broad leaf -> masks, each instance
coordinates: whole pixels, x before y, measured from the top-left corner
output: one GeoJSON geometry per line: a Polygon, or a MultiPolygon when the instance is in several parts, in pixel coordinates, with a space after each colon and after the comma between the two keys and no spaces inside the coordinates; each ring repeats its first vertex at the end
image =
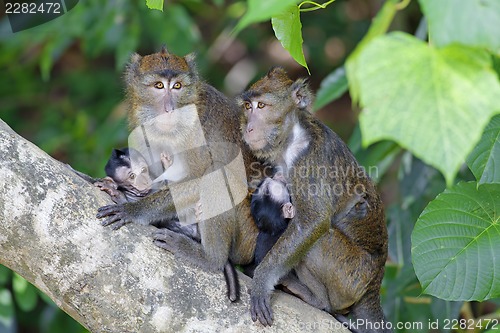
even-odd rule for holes
{"type": "Polygon", "coordinates": [[[375,38],[386,33],[397,11],[397,4],[399,0],[387,0],[374,19],[367,33],[356,47],[355,49],[348,58],[346,62],[346,73],[349,85],[350,95],[354,103],[358,103],[359,99],[359,79],[357,73],[358,69],[363,65],[358,60],[359,55],[366,45],[375,38]]]}
{"type": "Polygon", "coordinates": [[[383,139],[394,140],[424,161],[440,170],[444,174],[448,187],[452,184],[458,170],[471,150],[479,140],[485,126],[494,113],[500,111],[500,86],[497,76],[491,68],[491,59],[486,51],[455,45],[440,49],[436,49],[409,35],[402,33],[393,33],[375,39],[360,53],[358,62],[365,65],[358,67],[356,75],[359,83],[361,104],[364,109],[360,116],[360,121],[364,146],[383,139]]]}
{"type": "Polygon", "coordinates": [[[346,92],[348,88],[348,84],[345,69],[344,67],[339,67],[331,73],[322,81],[319,89],[317,93],[316,99],[314,105],[314,109],[317,110],[340,97],[346,92]]]}
{"type": "Polygon", "coordinates": [[[154,9],[158,10],[163,11],[163,8],[164,0],[146,0],[146,4],[149,9],[154,9]]]}
{"type": "Polygon", "coordinates": [[[478,181],[479,184],[488,183],[500,183],[500,115],[496,115],[490,122],[485,129],[482,138],[467,159],[467,163],[478,181]]]}
{"type": "Polygon", "coordinates": [[[423,287],[425,293],[447,300],[480,301],[492,298],[500,297],[500,243],[500,184],[484,184],[478,188],[476,182],[468,182],[459,184],[445,191],[429,204],[419,217],[412,235],[412,258],[416,274],[423,287]]]}
{"type": "Polygon", "coordinates": [[[309,71],[304,55],[302,46],[303,42],[302,33],[302,25],[300,19],[299,7],[294,5],[285,10],[284,12],[272,18],[272,26],[276,36],[282,45],[298,63],[304,67],[309,71]]]}
{"type": "Polygon", "coordinates": [[[265,21],[277,16],[283,13],[292,5],[299,3],[301,1],[295,0],[248,0],[248,10],[238,23],[235,29],[237,33],[242,30],[250,24],[265,21]]]}
{"type": "Polygon", "coordinates": [[[500,25],[500,1],[496,0],[470,0],[457,2],[456,0],[418,0],[429,23],[429,34],[431,42],[438,46],[444,46],[456,42],[472,46],[485,47],[497,53],[500,49],[500,39],[498,33],[500,25]]]}
{"type": "Polygon", "coordinates": [[[13,284],[13,289],[15,298],[18,305],[23,311],[28,312],[34,309],[37,303],[38,298],[37,295],[36,288],[27,281],[22,277],[17,274],[14,274],[12,282],[13,284]]]}

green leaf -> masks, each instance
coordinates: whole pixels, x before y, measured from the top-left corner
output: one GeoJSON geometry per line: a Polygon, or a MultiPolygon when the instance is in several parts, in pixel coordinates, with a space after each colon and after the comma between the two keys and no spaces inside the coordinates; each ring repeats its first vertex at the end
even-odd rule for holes
{"type": "Polygon", "coordinates": [[[255,23],[265,21],[280,15],[286,11],[291,5],[294,5],[300,2],[300,0],[248,0],[248,9],[244,16],[240,20],[235,28],[235,32],[239,32],[249,25],[255,23]]]}
{"type": "Polygon", "coordinates": [[[14,332],[14,306],[11,294],[9,290],[5,289],[0,289],[0,332],[14,332]]]}
{"type": "Polygon", "coordinates": [[[442,193],[425,208],[418,220],[412,235],[412,258],[416,274],[423,287],[425,293],[447,300],[480,301],[492,298],[500,297],[500,243],[500,184],[484,184],[478,188],[476,181],[458,184],[442,193]]]}
{"type": "Polygon", "coordinates": [[[487,183],[500,183],[500,115],[496,115],[490,122],[485,129],[482,138],[467,159],[467,164],[480,184],[487,183]]]}
{"type": "Polygon", "coordinates": [[[346,92],[348,88],[348,84],[345,69],[344,67],[339,67],[328,75],[321,83],[320,87],[317,93],[316,99],[314,105],[314,110],[317,110],[340,97],[346,92]]]}
{"type": "Polygon", "coordinates": [[[491,59],[486,51],[462,46],[456,44],[440,49],[430,47],[425,43],[409,35],[402,33],[394,33],[374,39],[360,54],[359,62],[365,65],[359,67],[356,74],[359,83],[361,103],[364,109],[360,116],[360,122],[364,146],[383,139],[393,140],[427,163],[442,171],[448,186],[452,184],[457,171],[480,138],[484,128],[489,120],[500,108],[500,85],[496,75],[491,68],[491,59]]]}
{"type": "Polygon", "coordinates": [[[37,298],[38,300],[36,288],[28,282],[22,277],[17,274],[14,274],[12,282],[13,282],[13,289],[15,298],[18,305],[23,311],[28,312],[34,309],[37,303],[37,298]]]}
{"type": "Polygon", "coordinates": [[[1,265],[0,266],[0,285],[4,285],[6,282],[10,280],[11,270],[5,266],[1,265]]]}
{"type": "Polygon", "coordinates": [[[375,38],[386,33],[397,11],[397,4],[399,0],[387,0],[374,19],[367,33],[356,47],[354,51],[351,53],[346,62],[346,73],[349,85],[350,95],[354,103],[358,103],[359,99],[359,83],[357,73],[358,70],[361,66],[359,60],[358,62],[359,55],[366,45],[375,38]]]}
{"type": "Polygon", "coordinates": [[[295,6],[291,6],[284,12],[272,18],[272,26],[276,36],[282,45],[298,63],[307,69],[310,74],[304,55],[302,46],[303,42],[302,33],[302,25],[300,19],[299,7],[295,6]]]}
{"type": "Polygon", "coordinates": [[[164,1],[162,0],[146,0],[146,4],[149,9],[154,9],[158,10],[163,11],[163,7],[164,1]]]}
{"type": "Polygon", "coordinates": [[[500,26],[500,1],[496,0],[471,0],[458,2],[455,0],[419,0],[422,10],[427,18],[429,23],[429,33],[430,39],[436,46],[444,46],[455,42],[473,46],[489,48],[491,51],[496,52],[500,51],[500,39],[498,36],[498,29],[500,26]]]}

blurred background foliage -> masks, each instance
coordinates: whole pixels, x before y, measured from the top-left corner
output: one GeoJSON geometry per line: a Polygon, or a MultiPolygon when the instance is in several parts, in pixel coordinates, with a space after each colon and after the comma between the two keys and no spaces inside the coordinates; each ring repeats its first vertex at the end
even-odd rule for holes
{"type": "MultiPolygon", "coordinates": [[[[61,17],[40,26],[13,34],[6,16],[0,17],[0,118],[16,131],[55,158],[70,164],[76,169],[97,177],[104,177],[104,166],[112,149],[127,145],[126,109],[123,103],[123,86],[121,74],[131,53],[149,54],[166,45],[169,51],[181,55],[196,51],[200,73],[206,80],[229,96],[239,93],[275,64],[285,67],[293,77],[306,76],[308,72],[294,61],[275,38],[270,22],[255,24],[244,30],[233,39],[230,33],[246,9],[246,1],[204,0],[166,0],[163,12],[148,9],[144,0],[85,0],[61,17]]],[[[316,112],[317,116],[333,129],[348,143],[358,159],[377,181],[385,203],[390,238],[388,263],[382,291],[384,311],[391,322],[423,323],[422,329],[411,325],[400,332],[428,332],[428,321],[462,318],[499,318],[498,302],[471,303],[447,302],[423,295],[412,266],[410,235],[416,220],[428,202],[446,188],[443,175],[390,142],[380,142],[365,149],[361,147],[361,138],[357,120],[359,111],[353,107],[349,95],[345,94],[335,101],[324,106],[316,112]]],[[[310,81],[315,91],[326,76],[344,64],[346,58],[369,29],[371,20],[383,4],[383,0],[337,0],[326,9],[302,14],[304,51],[311,74],[310,81]]],[[[0,332],[82,332],[86,331],[55,306],[53,302],[19,276],[0,265],[0,332]]],[[[412,1],[404,11],[398,12],[390,29],[415,33],[423,16],[416,0],[412,1]]],[[[465,166],[456,178],[466,180],[474,179],[465,166]]]]}

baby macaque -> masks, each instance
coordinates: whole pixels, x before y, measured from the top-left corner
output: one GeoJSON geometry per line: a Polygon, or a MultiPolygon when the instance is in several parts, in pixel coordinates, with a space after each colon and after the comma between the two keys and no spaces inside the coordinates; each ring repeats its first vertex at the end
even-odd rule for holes
{"type": "Polygon", "coordinates": [[[273,178],[267,177],[261,182],[256,191],[252,194],[251,205],[251,213],[259,230],[255,251],[254,262],[257,266],[285,230],[290,220],[295,214],[295,207],[291,204],[291,199],[284,176],[278,172],[273,178]]]}

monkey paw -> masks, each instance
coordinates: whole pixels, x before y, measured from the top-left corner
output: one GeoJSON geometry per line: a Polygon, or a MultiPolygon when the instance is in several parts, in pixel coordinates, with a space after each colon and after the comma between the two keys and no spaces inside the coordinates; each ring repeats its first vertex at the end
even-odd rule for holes
{"type": "Polygon", "coordinates": [[[107,226],[113,224],[113,230],[116,230],[120,228],[124,225],[128,223],[132,222],[124,210],[124,204],[120,204],[118,205],[112,205],[104,206],[99,208],[96,217],[100,219],[105,218],[101,223],[103,226],[107,226]]]}
{"type": "Polygon", "coordinates": [[[161,248],[162,248],[172,253],[175,253],[178,248],[179,239],[181,235],[180,234],[175,232],[168,229],[160,229],[159,231],[155,232],[153,236],[154,240],[154,244],[161,248]]]}
{"type": "Polygon", "coordinates": [[[257,283],[253,283],[249,290],[251,307],[250,308],[251,316],[254,323],[258,319],[260,323],[266,326],[271,326],[274,320],[273,313],[271,306],[271,292],[263,289],[262,287],[257,287],[257,283]]]}
{"type": "Polygon", "coordinates": [[[167,170],[173,163],[173,157],[169,154],[165,152],[162,152],[160,155],[160,159],[163,166],[164,170],[167,170]]]}

